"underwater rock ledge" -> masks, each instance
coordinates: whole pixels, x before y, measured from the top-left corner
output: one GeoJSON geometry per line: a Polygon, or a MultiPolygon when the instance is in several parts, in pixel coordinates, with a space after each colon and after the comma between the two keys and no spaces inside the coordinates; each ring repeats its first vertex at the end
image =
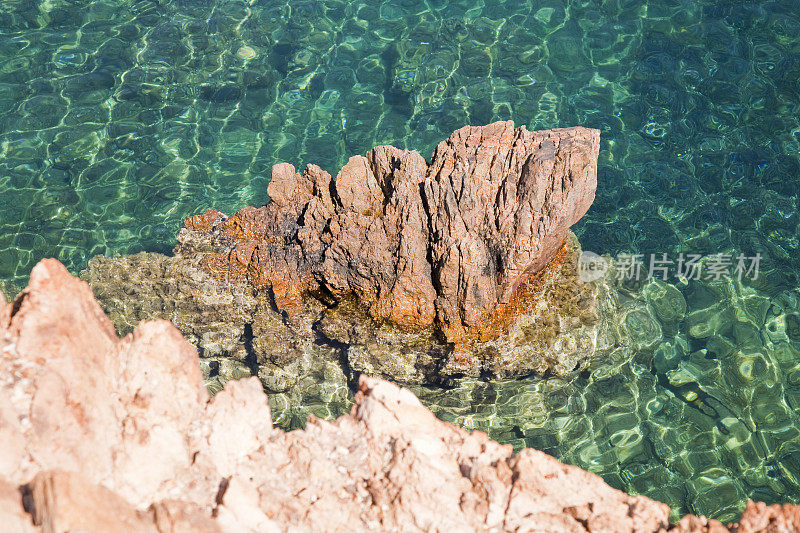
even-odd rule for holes
{"type": "Polygon", "coordinates": [[[215,532],[310,530],[428,531],[432,530],[682,532],[718,532],[793,531],[800,527],[799,507],[749,503],[739,522],[727,528],[716,521],[687,515],[675,526],[668,525],[668,506],[641,496],[631,496],[609,487],[599,477],[529,448],[516,455],[478,431],[470,433],[436,419],[408,390],[378,379],[362,376],[353,412],[332,422],[310,419],[305,430],[286,433],[272,427],[267,398],[256,379],[233,381],[211,400],[202,382],[197,353],[167,321],[144,322],[121,340],[84,282],[73,278],[57,260],[44,260],[33,269],[29,286],[10,304],[0,303],[0,388],[0,517],[5,531],[171,532],[184,531],[215,532]]]}
{"type": "Polygon", "coordinates": [[[173,322],[200,350],[203,358],[217,358],[213,372],[234,376],[258,375],[269,391],[286,391],[311,374],[338,373],[342,381],[363,372],[405,382],[442,383],[454,376],[518,376],[533,373],[563,375],[585,364],[594,346],[598,288],[578,281],[576,267],[580,246],[568,228],[582,217],[595,197],[599,131],[580,127],[531,132],[508,121],[485,126],[460,128],[434,150],[430,166],[419,153],[383,145],[349,160],[334,179],[319,167],[309,164],[301,175],[289,164],[277,164],[267,191],[272,201],[263,207],[246,207],[230,217],[213,210],[186,219],[173,257],[154,254],[92,259],[83,275],[121,333],[127,333],[142,319],[164,318],[173,322]]]}

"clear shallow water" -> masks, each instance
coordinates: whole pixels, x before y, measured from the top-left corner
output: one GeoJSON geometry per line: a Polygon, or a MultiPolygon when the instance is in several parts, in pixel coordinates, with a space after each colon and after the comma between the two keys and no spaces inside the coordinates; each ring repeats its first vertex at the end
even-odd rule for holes
{"type": "MultiPolygon", "coordinates": [[[[762,253],[762,278],[752,286],[758,299],[784,306],[774,312],[774,327],[796,333],[796,316],[800,171],[800,5],[797,0],[769,2],[485,2],[397,1],[383,3],[129,0],[19,2],[0,5],[0,277],[9,292],[24,284],[31,267],[42,257],[55,256],[77,272],[92,255],[170,250],[182,218],[211,205],[229,213],[244,205],[264,203],[272,163],[316,163],[333,173],[347,158],[381,143],[416,149],[428,158],[435,144],[457,127],[507,118],[536,129],[579,124],[602,129],[598,197],[591,211],[575,228],[585,249],[605,253],[762,253]]],[[[750,318],[762,346],[757,349],[774,385],[760,378],[740,383],[736,351],[697,363],[695,354],[712,341],[689,336],[690,323],[678,322],[657,344],[623,356],[608,376],[536,383],[550,423],[526,430],[525,394],[511,386],[480,385],[470,403],[439,410],[442,416],[474,408],[476,426],[488,408],[499,439],[543,448],[562,459],[597,471],[615,486],[648,494],[686,511],[692,507],[713,516],[728,517],[747,495],[769,501],[798,500],[796,417],[795,351],[791,340],[771,341],[766,317],[750,318]],[[758,453],[732,446],[714,425],[697,416],[666,375],[675,368],[655,369],[654,353],[682,335],[688,346],[676,355],[698,387],[744,419],[743,411],[760,413],[745,425],[758,453]],[[639,435],[668,435],[626,459],[607,451],[620,443],[608,439],[621,427],[639,435]],[[755,482],[752,473],[772,461],[781,477],[777,483],[755,482]],[[660,414],[654,401],[679,407],[672,415],[660,414]],[[569,422],[592,425],[593,431],[562,429],[569,422]],[[611,410],[604,399],[618,394],[626,400],[611,410]],[[777,427],[783,431],[771,441],[762,435],[777,427]]],[[[742,300],[725,291],[704,291],[701,298],[686,297],[690,313],[717,304],[736,319],[714,334],[738,347],[742,300]]]]}
{"type": "Polygon", "coordinates": [[[519,447],[532,446],[599,474],[612,486],[671,504],[676,519],[685,511],[735,521],[747,497],[772,503],[797,502],[800,495],[800,388],[800,293],[788,290],[770,298],[761,291],[732,280],[690,281],[672,284],[657,282],[613,284],[604,305],[600,347],[592,367],[567,379],[529,377],[523,380],[488,383],[464,383],[451,391],[415,390],[440,418],[484,431],[497,440],[519,447]]]}

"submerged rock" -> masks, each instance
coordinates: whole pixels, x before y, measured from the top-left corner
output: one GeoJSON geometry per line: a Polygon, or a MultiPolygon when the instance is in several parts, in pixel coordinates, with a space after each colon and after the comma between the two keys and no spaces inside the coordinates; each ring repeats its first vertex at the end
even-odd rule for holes
{"type": "MultiPolygon", "coordinates": [[[[320,378],[329,364],[338,360],[339,348],[319,344],[312,326],[321,316],[324,306],[310,301],[304,313],[289,321],[273,308],[267,293],[257,291],[246,281],[220,283],[198,265],[198,257],[188,258],[182,255],[166,256],[159,254],[141,253],[129,256],[110,258],[99,256],[92,259],[84,275],[120,334],[128,334],[143,320],[161,318],[171,321],[197,349],[201,357],[201,367],[212,392],[219,391],[227,380],[257,375],[270,392],[283,392],[295,387],[306,378],[320,378]]],[[[340,372],[339,380],[344,387],[346,377],[340,372]]]]}
{"type": "Polygon", "coordinates": [[[269,391],[283,391],[330,361],[343,362],[343,380],[363,371],[403,381],[439,383],[460,375],[518,376],[535,372],[562,375],[584,365],[591,352],[598,291],[594,285],[580,282],[575,268],[580,247],[568,230],[590,207],[595,192],[599,131],[579,128],[532,132],[505,121],[486,126],[461,128],[436,148],[430,166],[418,153],[383,145],[349,160],[335,179],[318,167],[309,164],[301,175],[289,164],[275,165],[268,191],[272,201],[262,208],[247,207],[230,217],[213,210],[186,219],[173,258],[147,253],[123,258],[94,257],[84,275],[121,333],[127,332],[141,319],[168,318],[209,358],[229,357],[241,364],[224,372],[258,374],[269,391]]]}
{"type": "Polygon", "coordinates": [[[82,275],[121,334],[129,333],[140,321],[159,318],[169,320],[198,348],[211,391],[217,391],[228,379],[256,374],[269,392],[309,393],[323,380],[346,387],[347,381],[354,383],[359,373],[377,375],[408,383],[443,383],[462,375],[508,377],[547,372],[561,376],[587,364],[597,341],[599,284],[583,284],[577,277],[577,257],[581,252],[574,235],[567,241],[558,259],[518,288],[513,321],[509,320],[503,332],[488,340],[473,339],[467,346],[448,343],[433,326],[419,330],[406,330],[388,322],[376,323],[358,299],[346,298],[329,307],[314,298],[305,298],[292,316],[276,308],[270,292],[256,289],[244,279],[221,281],[210,275],[200,264],[209,256],[198,252],[202,245],[196,240],[183,241],[173,256],[145,253],[122,257],[94,257],[82,275]]]}

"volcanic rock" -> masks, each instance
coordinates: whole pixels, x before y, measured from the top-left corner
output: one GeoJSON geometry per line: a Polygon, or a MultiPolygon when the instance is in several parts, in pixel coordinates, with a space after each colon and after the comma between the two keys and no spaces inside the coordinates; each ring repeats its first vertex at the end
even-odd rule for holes
{"type": "Polygon", "coordinates": [[[332,362],[345,361],[341,378],[353,380],[360,371],[408,382],[443,382],[454,376],[511,376],[549,372],[561,376],[585,365],[592,351],[598,292],[596,286],[579,281],[575,267],[581,247],[567,230],[589,209],[595,193],[599,132],[579,127],[532,133],[505,121],[486,126],[461,128],[436,148],[430,166],[418,153],[383,145],[349,160],[335,178],[313,164],[300,173],[287,163],[276,165],[267,192],[273,201],[262,207],[246,207],[230,217],[210,209],[186,220],[173,257],[149,254],[117,258],[94,257],[84,275],[120,333],[127,333],[142,319],[164,318],[172,321],[209,361],[208,374],[258,375],[270,391],[285,391],[332,362]]]}
{"type": "Polygon", "coordinates": [[[461,128],[435,149],[430,167],[418,153],[383,145],[349,160],[332,182],[329,174],[310,164],[301,175],[289,164],[276,164],[267,192],[273,201],[262,208],[245,208],[229,218],[213,210],[186,220],[186,231],[200,234],[180,237],[179,253],[209,248],[203,266],[218,279],[235,280],[246,276],[256,289],[271,288],[277,308],[291,314],[301,309],[304,294],[327,296],[336,302],[353,297],[377,323],[389,322],[404,329],[419,330],[435,324],[451,342],[462,342],[468,333],[482,332],[482,337],[494,337],[501,331],[491,327],[499,306],[507,306],[522,283],[542,270],[563,246],[570,226],[580,219],[595,198],[599,131],[575,127],[533,133],[505,121],[486,126],[461,128]]]}

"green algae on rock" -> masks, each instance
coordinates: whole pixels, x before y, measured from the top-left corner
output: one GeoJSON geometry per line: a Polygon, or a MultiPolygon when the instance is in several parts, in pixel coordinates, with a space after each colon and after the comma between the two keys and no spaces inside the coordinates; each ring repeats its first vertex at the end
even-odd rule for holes
{"type": "Polygon", "coordinates": [[[298,387],[307,393],[321,382],[339,384],[346,397],[346,382],[359,373],[378,375],[409,383],[447,383],[464,374],[509,377],[549,371],[559,376],[585,366],[595,349],[598,296],[597,285],[582,283],[577,276],[577,259],[581,249],[572,235],[565,248],[565,258],[543,275],[528,304],[527,312],[519,314],[506,332],[488,341],[472,340],[469,356],[454,357],[454,349],[430,328],[416,332],[405,331],[390,324],[376,325],[355,300],[346,300],[330,308],[312,298],[305,301],[303,311],[290,316],[277,310],[266,291],[257,291],[244,280],[228,282],[216,280],[199,266],[197,257],[187,258],[178,251],[174,256],[147,253],[111,258],[100,256],[93,258],[82,275],[120,333],[127,333],[142,320],[160,318],[170,320],[199,350],[212,389],[218,389],[227,379],[256,374],[269,392],[292,392],[298,387]]]}

